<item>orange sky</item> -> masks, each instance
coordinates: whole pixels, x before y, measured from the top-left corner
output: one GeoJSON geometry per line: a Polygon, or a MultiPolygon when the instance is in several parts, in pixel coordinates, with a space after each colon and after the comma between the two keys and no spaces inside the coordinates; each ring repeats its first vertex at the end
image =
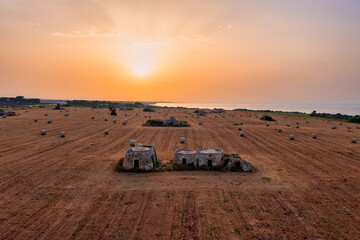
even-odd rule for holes
{"type": "Polygon", "coordinates": [[[288,1],[243,1],[239,0],[227,1],[204,0],[192,1],[166,1],[64,0],[0,0],[0,96],[24,95],[28,97],[59,99],[135,100],[144,101],[232,102],[360,102],[360,2],[356,0],[348,1],[333,0],[323,1],[298,0],[288,1]]]}

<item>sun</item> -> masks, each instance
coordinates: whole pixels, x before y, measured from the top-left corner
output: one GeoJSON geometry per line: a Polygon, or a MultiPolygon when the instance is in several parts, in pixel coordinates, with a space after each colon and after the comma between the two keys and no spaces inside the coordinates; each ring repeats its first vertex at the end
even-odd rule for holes
{"type": "Polygon", "coordinates": [[[150,75],[154,70],[155,56],[156,54],[151,49],[141,46],[133,46],[130,53],[129,60],[129,67],[132,74],[138,77],[144,77],[150,75]]]}
{"type": "Polygon", "coordinates": [[[153,69],[152,62],[152,60],[147,56],[143,56],[139,55],[141,56],[134,56],[132,57],[130,65],[131,71],[135,76],[142,77],[149,75],[153,69]]]}

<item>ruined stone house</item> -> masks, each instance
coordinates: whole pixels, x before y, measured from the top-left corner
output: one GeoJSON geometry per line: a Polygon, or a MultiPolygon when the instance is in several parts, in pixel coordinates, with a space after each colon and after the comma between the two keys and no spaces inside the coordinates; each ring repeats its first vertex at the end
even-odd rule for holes
{"type": "Polygon", "coordinates": [[[209,167],[218,166],[222,164],[222,160],[224,156],[224,152],[220,149],[212,148],[204,148],[202,149],[198,149],[197,151],[182,149],[176,151],[174,155],[174,163],[184,165],[189,165],[193,164],[195,166],[205,166],[209,167]]]}
{"type": "Polygon", "coordinates": [[[123,168],[128,170],[135,169],[148,171],[153,169],[154,167],[154,163],[157,161],[155,151],[153,147],[138,147],[140,146],[134,147],[130,146],[127,150],[126,153],[125,158],[123,162],[123,168]]]}

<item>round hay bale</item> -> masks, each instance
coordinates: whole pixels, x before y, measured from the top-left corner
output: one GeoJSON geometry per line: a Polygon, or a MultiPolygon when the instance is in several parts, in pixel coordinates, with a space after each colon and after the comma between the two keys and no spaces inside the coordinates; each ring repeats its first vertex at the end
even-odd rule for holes
{"type": "Polygon", "coordinates": [[[332,126],[332,129],[337,129],[337,126],[332,126]]]}
{"type": "Polygon", "coordinates": [[[242,127],[240,126],[238,126],[238,130],[241,131],[242,129],[242,127]]]}
{"type": "Polygon", "coordinates": [[[296,124],[298,125],[299,123],[297,120],[296,124]]]}
{"type": "Polygon", "coordinates": [[[96,117],[92,116],[91,119],[94,119],[96,117]]]}
{"type": "Polygon", "coordinates": [[[343,125],[342,121],[341,123],[340,121],[340,125],[343,125]]]}
{"type": "Polygon", "coordinates": [[[200,120],[199,125],[202,125],[202,122],[200,120]]]}
{"type": "Polygon", "coordinates": [[[184,137],[180,137],[180,143],[183,144],[185,143],[185,138],[184,137]]]}
{"type": "Polygon", "coordinates": [[[5,118],[8,116],[4,115],[1,117],[5,119],[5,118]]]}
{"type": "Polygon", "coordinates": [[[357,129],[360,129],[360,126],[357,126],[357,129]]]}
{"type": "Polygon", "coordinates": [[[290,127],[291,126],[288,122],[287,126],[290,127]]]}
{"type": "Polygon", "coordinates": [[[46,114],[45,112],[44,116],[48,116],[47,112],[46,114]]]}
{"type": "Polygon", "coordinates": [[[141,143],[137,144],[137,147],[143,147],[143,144],[139,144],[141,143]]]}
{"type": "Polygon", "coordinates": [[[38,119],[36,118],[34,118],[34,122],[38,122],[38,119]]]}
{"type": "Polygon", "coordinates": [[[271,125],[268,123],[265,125],[269,127],[271,125]]]}
{"type": "Polygon", "coordinates": [[[313,133],[315,134],[312,134],[313,139],[317,139],[317,134],[313,133]]]}
{"type": "Polygon", "coordinates": [[[245,123],[241,122],[240,125],[243,125],[245,123]]]}
{"type": "Polygon", "coordinates": [[[41,135],[46,135],[46,130],[41,130],[41,135]]]}
{"type": "Polygon", "coordinates": [[[278,132],[282,132],[282,128],[278,128],[278,132]]]}
{"type": "Polygon", "coordinates": [[[290,135],[290,140],[294,140],[294,135],[290,135]]]}
{"type": "Polygon", "coordinates": [[[60,132],[60,137],[63,138],[65,137],[65,132],[60,132]]]}
{"type": "Polygon", "coordinates": [[[135,140],[130,140],[130,146],[135,147],[135,140]]]}
{"type": "Polygon", "coordinates": [[[306,121],[307,125],[309,122],[310,121],[306,121]]]}
{"type": "Polygon", "coordinates": [[[349,129],[353,128],[351,126],[347,126],[348,130],[349,129]]]}
{"type": "Polygon", "coordinates": [[[123,125],[126,125],[127,124],[127,120],[125,120],[127,119],[123,120],[123,125]]]}
{"type": "Polygon", "coordinates": [[[113,123],[116,123],[116,119],[113,119],[113,123]]]}
{"type": "Polygon", "coordinates": [[[105,135],[108,135],[109,131],[108,129],[105,129],[104,132],[105,135]]]}
{"type": "Polygon", "coordinates": [[[105,117],[104,121],[108,121],[107,117],[105,117]]]}
{"type": "Polygon", "coordinates": [[[65,113],[64,115],[65,117],[69,116],[69,113],[65,113]]]}
{"type": "Polygon", "coordinates": [[[50,124],[52,123],[52,120],[48,120],[47,123],[50,124]]]}
{"type": "Polygon", "coordinates": [[[243,137],[245,136],[245,133],[244,132],[240,132],[240,136],[243,137]]]}
{"type": "Polygon", "coordinates": [[[356,138],[352,138],[352,143],[357,143],[357,139],[356,138]]]}

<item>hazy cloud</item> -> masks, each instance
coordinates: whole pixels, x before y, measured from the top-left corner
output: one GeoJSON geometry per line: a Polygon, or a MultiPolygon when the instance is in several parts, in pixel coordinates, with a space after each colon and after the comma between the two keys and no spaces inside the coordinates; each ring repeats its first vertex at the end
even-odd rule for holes
{"type": "Polygon", "coordinates": [[[34,22],[28,22],[29,25],[37,27],[40,26],[40,23],[34,22]]]}
{"type": "Polygon", "coordinates": [[[224,25],[226,26],[219,25],[218,28],[221,29],[231,29],[234,27],[231,25],[224,25]]]}
{"type": "Polygon", "coordinates": [[[52,36],[68,38],[78,38],[97,37],[118,37],[122,36],[122,34],[116,31],[102,31],[94,27],[92,27],[88,30],[84,31],[76,31],[69,33],[56,32],[51,34],[52,36]]]}
{"type": "Polygon", "coordinates": [[[202,42],[206,42],[210,40],[210,39],[207,38],[201,35],[197,34],[193,34],[189,35],[181,35],[177,36],[177,38],[185,41],[202,42]]]}
{"type": "Polygon", "coordinates": [[[167,45],[171,43],[171,41],[169,40],[154,40],[149,39],[145,40],[141,40],[133,42],[132,45],[141,45],[145,46],[146,44],[146,46],[153,45],[151,46],[158,45],[167,45]]]}

